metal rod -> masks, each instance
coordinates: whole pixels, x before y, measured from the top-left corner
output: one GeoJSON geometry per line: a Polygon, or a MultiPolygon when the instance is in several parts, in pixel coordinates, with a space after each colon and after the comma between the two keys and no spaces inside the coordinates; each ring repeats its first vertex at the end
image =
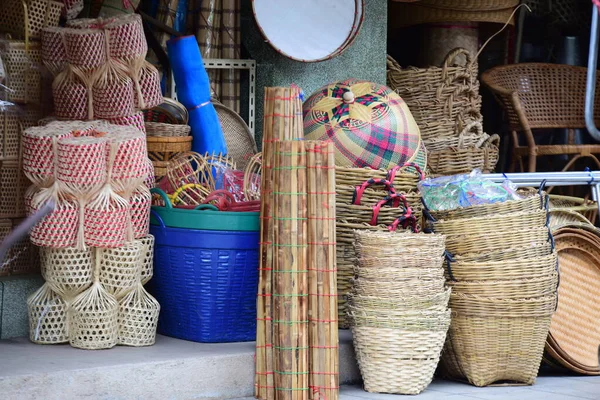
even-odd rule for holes
{"type": "Polygon", "coordinates": [[[600,132],[596,126],[594,109],[596,90],[596,72],[598,56],[599,24],[599,11],[596,5],[593,3],[592,18],[592,22],[590,38],[590,42],[588,63],[586,89],[585,108],[585,114],[586,126],[590,134],[596,141],[600,141],[600,132]]]}

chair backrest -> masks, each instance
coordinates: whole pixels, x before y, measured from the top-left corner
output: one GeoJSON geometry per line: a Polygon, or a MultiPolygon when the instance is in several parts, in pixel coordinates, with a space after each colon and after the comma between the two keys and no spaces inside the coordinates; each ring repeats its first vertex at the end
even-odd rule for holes
{"type": "MultiPolygon", "coordinates": [[[[524,63],[495,67],[482,74],[482,82],[493,91],[502,103],[508,115],[512,130],[519,131],[541,128],[586,128],[584,113],[586,80],[587,68],[557,64],[524,63]]],[[[600,120],[600,84],[597,83],[595,112],[596,120],[600,120]]]]}

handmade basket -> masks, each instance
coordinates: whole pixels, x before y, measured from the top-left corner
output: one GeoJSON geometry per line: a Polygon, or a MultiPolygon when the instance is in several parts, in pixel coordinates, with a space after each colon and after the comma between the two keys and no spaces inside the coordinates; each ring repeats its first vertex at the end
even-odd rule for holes
{"type": "Polygon", "coordinates": [[[145,125],[147,136],[152,137],[185,137],[190,135],[191,129],[189,125],[174,124],[157,122],[153,122],[147,121],[145,125]]]}
{"type": "Polygon", "coordinates": [[[553,210],[567,210],[577,212],[581,214],[588,219],[592,223],[596,221],[598,214],[598,207],[596,202],[594,201],[583,198],[555,195],[549,195],[550,200],[549,207],[553,210]]]}
{"type": "MultiPolygon", "coordinates": [[[[77,236],[80,222],[79,217],[80,216],[79,203],[75,201],[66,199],[58,201],[53,212],[47,216],[31,230],[31,242],[37,246],[59,248],[71,248],[77,246],[77,236]]],[[[43,203],[36,202],[37,195],[33,200],[31,213],[35,213],[43,203]]]]}
{"type": "Polygon", "coordinates": [[[136,104],[139,109],[146,109],[155,107],[161,104],[164,100],[162,94],[160,80],[160,73],[153,65],[145,61],[140,71],[136,75],[136,79],[135,81],[138,88],[136,99],[136,104]]]}
{"type": "Polygon", "coordinates": [[[146,139],[147,142],[148,156],[152,161],[168,161],[172,159],[180,153],[190,152],[192,145],[192,136],[148,136],[146,139]]]}
{"type": "MultiPolygon", "coordinates": [[[[435,281],[414,280],[414,282],[408,281],[403,281],[404,290],[398,290],[390,292],[387,287],[382,287],[380,291],[367,291],[371,294],[360,293],[366,288],[365,282],[370,282],[360,277],[353,282],[353,292],[348,295],[348,308],[350,315],[355,310],[361,310],[371,315],[380,314],[391,316],[395,312],[418,311],[444,311],[448,308],[448,304],[450,297],[450,289],[445,289],[444,285],[445,281],[443,278],[439,280],[442,284],[438,286],[432,285],[429,293],[425,292],[421,292],[421,288],[427,289],[422,283],[429,282],[439,284],[435,281]],[[416,295],[414,289],[407,290],[408,287],[413,288],[419,288],[419,292],[416,295]],[[383,293],[387,297],[380,297],[383,293]]],[[[383,281],[370,281],[371,288],[377,286],[383,281]]]]}
{"type": "Polygon", "coordinates": [[[444,316],[439,315],[435,320],[423,322],[419,317],[398,327],[356,326],[352,328],[354,348],[366,391],[371,392],[405,394],[420,394],[431,382],[438,363],[450,320],[449,312],[444,316]]]}
{"type": "Polygon", "coordinates": [[[133,81],[128,75],[128,71],[123,65],[116,62],[109,62],[99,71],[92,87],[93,105],[93,114],[95,118],[110,119],[126,117],[135,113],[135,94],[133,81]]]}
{"type": "Polygon", "coordinates": [[[122,298],[129,292],[135,288],[138,278],[141,273],[142,264],[145,254],[145,250],[140,242],[134,241],[118,248],[108,249],[103,249],[97,252],[99,267],[99,281],[107,292],[112,295],[118,300],[122,298]]]}
{"type": "Polygon", "coordinates": [[[117,59],[129,61],[139,57],[145,57],[148,49],[147,44],[143,30],[142,20],[140,15],[136,14],[127,14],[113,19],[113,21],[103,26],[108,37],[110,50],[110,57],[117,59]]]}
{"type": "Polygon", "coordinates": [[[491,136],[482,143],[480,147],[462,148],[449,148],[444,150],[432,151],[428,152],[428,165],[429,171],[432,176],[443,176],[469,173],[475,169],[479,169],[484,173],[489,173],[494,171],[499,157],[499,136],[495,134],[491,136]]]}
{"type": "Polygon", "coordinates": [[[519,258],[509,259],[505,261],[464,261],[466,262],[459,261],[450,263],[450,269],[445,270],[448,280],[459,282],[506,280],[516,280],[540,278],[546,278],[554,275],[557,270],[557,256],[555,252],[548,255],[535,258],[519,258]]]}
{"type": "MultiPolygon", "coordinates": [[[[5,40],[0,43],[0,47],[6,73],[5,85],[11,89],[7,96],[9,100],[15,103],[40,103],[42,96],[42,82],[40,66],[42,65],[41,52],[41,47],[39,43],[33,42],[26,44],[25,42],[13,40],[5,40]]],[[[8,8],[3,5],[2,9],[8,8]]]]}
{"type": "Polygon", "coordinates": [[[151,200],[151,196],[150,192],[146,186],[142,185],[134,192],[129,199],[130,207],[132,231],[134,239],[138,239],[148,236],[149,231],[151,200]]]}
{"type": "Polygon", "coordinates": [[[550,235],[549,230],[546,226],[537,228],[519,228],[519,231],[481,234],[471,235],[467,233],[456,235],[448,235],[446,243],[447,250],[453,254],[457,255],[468,253],[494,251],[503,248],[518,247],[527,244],[538,244],[550,241],[550,235]]]}
{"type": "Polygon", "coordinates": [[[488,251],[462,254],[454,257],[455,261],[460,262],[476,262],[505,261],[522,258],[536,258],[550,255],[553,251],[552,243],[546,240],[545,242],[529,244],[524,244],[519,247],[506,247],[492,251],[488,251]]]}
{"type": "Polygon", "coordinates": [[[68,305],[57,293],[53,292],[47,284],[45,284],[27,299],[29,322],[29,333],[30,339],[33,343],[42,344],[54,344],[69,342],[67,323],[68,325],[67,316],[68,305]]]}
{"type": "Polygon", "coordinates": [[[20,155],[22,130],[26,129],[36,124],[43,114],[40,107],[30,106],[28,107],[6,107],[0,113],[0,136],[3,140],[0,140],[0,160],[18,159],[20,155]]]}
{"type": "Polygon", "coordinates": [[[111,191],[103,193],[101,196],[96,197],[93,201],[85,205],[83,227],[84,225],[84,236],[85,244],[92,247],[111,248],[117,248],[123,246],[125,242],[127,231],[127,225],[130,218],[129,202],[115,193],[111,191]]]}
{"type": "Polygon", "coordinates": [[[21,170],[18,160],[4,161],[0,160],[0,186],[3,190],[3,194],[0,198],[0,218],[16,218],[23,217],[27,211],[23,200],[25,193],[30,183],[21,170]]]}
{"type": "Polygon", "coordinates": [[[93,282],[93,271],[94,261],[92,251],[88,250],[80,250],[73,248],[55,249],[57,248],[40,248],[41,255],[42,275],[50,288],[60,296],[71,299],[77,295],[90,287],[93,282]]]}
{"type": "Polygon", "coordinates": [[[257,147],[252,133],[245,121],[241,118],[239,114],[227,107],[215,102],[214,106],[223,130],[227,146],[228,154],[236,163],[240,169],[244,168],[252,157],[257,153],[257,147]]]}
{"type": "Polygon", "coordinates": [[[63,39],[63,28],[57,27],[45,27],[41,32],[42,62],[54,76],[58,75],[64,68],[65,64],[67,61],[67,53],[65,43],[63,39]]]}
{"type": "Polygon", "coordinates": [[[63,184],[72,193],[80,196],[88,193],[97,191],[100,187],[106,183],[107,175],[107,162],[106,158],[107,140],[104,138],[88,137],[74,137],[70,138],[64,138],[57,143],[57,172],[56,179],[63,184]]]}
{"type": "Polygon", "coordinates": [[[484,235],[492,231],[501,232],[512,232],[523,228],[532,227],[542,227],[546,225],[547,218],[547,214],[546,210],[540,209],[539,210],[517,213],[506,215],[490,216],[467,218],[457,219],[439,220],[433,223],[434,230],[439,233],[449,235],[458,235],[462,234],[475,235],[484,235]]]}
{"type": "MultiPolygon", "coordinates": [[[[451,51],[456,48],[464,48],[471,54],[476,54],[479,48],[479,24],[476,22],[463,21],[452,24],[443,23],[437,24],[428,24],[422,27],[420,48],[423,50],[419,52],[419,61],[418,65],[423,67],[432,66],[436,66],[441,67],[445,60],[445,56],[451,51]]],[[[462,64],[466,63],[466,59],[463,55],[456,58],[456,62],[462,64]]]]}
{"type": "Polygon", "coordinates": [[[136,128],[142,132],[147,133],[146,128],[144,121],[144,116],[143,112],[139,111],[132,115],[118,118],[112,118],[108,120],[112,124],[124,126],[131,126],[136,128]]]}
{"type": "Polygon", "coordinates": [[[151,109],[144,110],[144,119],[148,122],[159,122],[173,124],[180,124],[187,125],[189,117],[189,114],[185,106],[175,100],[168,98],[164,98],[164,102],[157,106],[151,109]]]}
{"type": "Polygon", "coordinates": [[[119,301],[118,332],[118,344],[132,346],[149,346],[155,344],[156,333],[160,308],[158,301],[147,292],[140,283],[124,297],[119,301]]]}
{"type": "Polygon", "coordinates": [[[111,155],[114,151],[114,159],[109,164],[112,186],[119,192],[131,192],[141,184],[148,176],[148,166],[147,149],[145,137],[139,130],[131,127],[122,126],[114,130],[108,137],[110,142],[111,155]]]}
{"type": "Polygon", "coordinates": [[[141,283],[146,284],[152,278],[153,274],[154,243],[155,241],[154,236],[149,234],[144,237],[138,239],[141,243],[145,252],[141,255],[143,256],[141,267],[141,283]]]}
{"type": "Polygon", "coordinates": [[[260,200],[261,192],[261,184],[262,162],[262,153],[256,153],[250,160],[246,166],[244,173],[244,179],[243,188],[244,196],[246,201],[260,200]]]}
{"type": "Polygon", "coordinates": [[[85,71],[92,71],[103,65],[107,62],[106,45],[106,40],[104,31],[99,29],[65,29],[63,32],[68,63],[85,71]]]}
{"type": "Polygon", "coordinates": [[[2,30],[11,34],[16,38],[28,40],[26,39],[39,38],[41,29],[47,26],[58,26],[63,5],[61,2],[49,0],[5,0],[0,10],[0,24],[3,28],[2,30]]]}
{"type": "Polygon", "coordinates": [[[479,82],[477,78],[477,67],[476,60],[472,60],[471,54],[464,49],[455,49],[448,54],[442,67],[432,67],[424,69],[413,67],[403,68],[394,60],[388,56],[387,63],[387,84],[399,94],[407,104],[411,110],[415,119],[419,125],[422,139],[426,142],[431,139],[457,136],[472,122],[481,120],[481,98],[479,94],[479,82]],[[455,59],[460,56],[465,56],[467,61],[464,66],[455,64],[455,59]]]}

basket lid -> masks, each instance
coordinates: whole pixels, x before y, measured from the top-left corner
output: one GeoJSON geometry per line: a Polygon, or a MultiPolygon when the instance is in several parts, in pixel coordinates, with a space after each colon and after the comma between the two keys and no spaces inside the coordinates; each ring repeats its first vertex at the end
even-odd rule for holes
{"type": "Polygon", "coordinates": [[[556,231],[554,235],[559,259],[560,271],[560,285],[558,291],[558,307],[551,321],[549,344],[565,363],[575,368],[593,373],[600,373],[600,367],[598,357],[598,345],[600,341],[600,304],[596,294],[600,292],[600,240],[596,227],[565,227],[556,231]]]}

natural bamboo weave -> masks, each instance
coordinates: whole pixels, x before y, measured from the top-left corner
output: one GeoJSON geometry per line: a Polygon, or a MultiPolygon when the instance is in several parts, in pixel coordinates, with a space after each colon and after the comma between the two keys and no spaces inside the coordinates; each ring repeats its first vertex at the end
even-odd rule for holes
{"type": "Polygon", "coordinates": [[[23,200],[26,190],[30,183],[21,170],[19,160],[4,161],[0,160],[0,186],[3,189],[3,193],[0,197],[0,218],[17,218],[25,216],[26,211],[23,200]]]}
{"type": "Polygon", "coordinates": [[[69,342],[67,326],[67,313],[68,305],[59,295],[52,291],[48,285],[45,284],[27,299],[29,322],[29,333],[30,339],[33,343],[42,344],[54,344],[69,342]]]}
{"type": "Polygon", "coordinates": [[[490,215],[502,215],[529,212],[545,208],[545,193],[541,194],[530,195],[518,200],[510,200],[502,202],[478,205],[446,211],[430,211],[431,215],[437,220],[482,217],[490,215]]]}
{"type": "Polygon", "coordinates": [[[527,246],[522,246],[511,248],[504,248],[493,251],[468,253],[455,256],[454,259],[458,262],[479,262],[502,261],[507,261],[522,258],[531,258],[533,259],[550,255],[552,252],[552,244],[547,241],[537,243],[527,246]]]}
{"type": "Polygon", "coordinates": [[[398,273],[401,272],[402,274],[401,282],[417,280],[421,282],[426,282],[428,281],[437,282],[445,279],[441,261],[439,266],[428,268],[422,266],[420,260],[411,265],[411,259],[396,263],[392,261],[381,265],[377,264],[372,267],[365,267],[364,257],[360,262],[360,267],[356,266],[350,271],[353,271],[352,275],[361,279],[378,282],[389,280],[389,276],[394,276],[399,280],[398,273]]]}
{"type": "Polygon", "coordinates": [[[475,169],[479,169],[484,173],[489,173],[494,172],[499,156],[499,143],[500,137],[497,135],[493,135],[482,143],[480,147],[458,148],[450,148],[443,150],[432,151],[428,152],[428,167],[429,171],[432,176],[445,176],[450,175],[465,174],[475,169]]]}
{"type": "Polygon", "coordinates": [[[189,125],[171,124],[157,122],[153,122],[147,121],[145,124],[147,136],[169,137],[173,137],[188,136],[191,129],[189,125]]]}
{"type": "Polygon", "coordinates": [[[138,239],[141,243],[146,252],[142,254],[141,275],[141,283],[144,285],[152,278],[153,274],[153,264],[154,246],[155,240],[154,236],[149,234],[144,237],[138,239]]]}
{"type": "Polygon", "coordinates": [[[481,121],[481,98],[479,94],[479,83],[477,79],[477,64],[470,53],[463,49],[456,49],[449,53],[442,67],[432,67],[425,69],[421,69],[413,67],[403,68],[394,60],[388,56],[387,65],[387,84],[399,94],[408,105],[420,128],[422,139],[426,142],[431,139],[435,139],[458,136],[471,122],[481,121]],[[455,59],[459,56],[465,56],[467,60],[466,65],[455,65],[455,59]]]}
{"type": "Polygon", "coordinates": [[[118,337],[118,344],[130,346],[149,346],[155,343],[157,325],[160,308],[158,301],[148,293],[140,283],[123,298],[119,302],[119,311],[118,322],[119,326],[118,337]]]}
{"type": "Polygon", "coordinates": [[[549,241],[549,232],[548,227],[543,227],[535,228],[521,227],[520,230],[508,233],[494,230],[494,233],[472,234],[467,233],[447,236],[446,247],[449,252],[458,255],[468,253],[491,251],[495,251],[504,248],[523,246],[525,244],[529,245],[543,243],[549,241]]]}
{"type": "MultiPolygon", "coordinates": [[[[355,311],[361,310],[372,315],[392,316],[396,313],[404,313],[407,311],[424,310],[433,311],[443,311],[447,310],[450,297],[450,289],[444,289],[444,279],[440,279],[441,285],[430,288],[430,293],[420,291],[416,295],[413,290],[406,288],[422,287],[423,281],[416,280],[412,282],[408,281],[401,282],[405,290],[390,290],[386,287],[382,287],[380,291],[368,291],[368,294],[361,294],[359,285],[363,285],[366,280],[359,278],[353,284],[354,289],[352,294],[348,295],[348,308],[350,315],[355,311]],[[377,297],[383,293],[388,297],[377,297]]],[[[373,286],[380,284],[381,280],[373,283],[373,286]]]]}
{"type": "MultiPolygon", "coordinates": [[[[42,98],[42,83],[40,67],[42,62],[41,59],[41,47],[39,43],[35,42],[28,43],[14,40],[5,40],[0,42],[0,53],[2,55],[6,76],[4,84],[12,90],[7,93],[7,100],[16,103],[34,103],[39,104],[42,98]]],[[[7,8],[4,5],[2,9],[7,8]]]]}
{"type": "Polygon", "coordinates": [[[302,106],[299,87],[289,88],[265,88],[265,95],[263,132],[261,188],[261,242],[260,249],[261,253],[257,305],[257,323],[255,396],[262,400],[269,400],[276,399],[274,376],[274,362],[272,349],[274,336],[273,330],[275,326],[270,323],[274,316],[273,304],[271,295],[274,287],[273,274],[274,265],[273,258],[276,249],[273,245],[274,241],[274,227],[273,214],[276,209],[274,202],[274,172],[273,168],[274,158],[274,145],[277,141],[303,139],[303,131],[302,106]]]}
{"type": "Polygon", "coordinates": [[[257,153],[251,158],[246,167],[244,171],[244,185],[243,189],[245,198],[248,201],[256,200],[260,200],[261,188],[262,159],[262,153],[257,153]]]}
{"type": "Polygon", "coordinates": [[[475,235],[484,235],[492,231],[501,232],[511,232],[519,229],[531,227],[540,227],[545,226],[547,218],[547,211],[541,209],[536,211],[516,213],[505,215],[477,217],[459,219],[439,220],[433,224],[435,231],[447,235],[458,235],[462,234],[475,235]]]}
{"type": "Polygon", "coordinates": [[[47,26],[58,26],[63,5],[61,2],[49,0],[5,0],[0,10],[0,25],[3,31],[11,34],[13,37],[26,40],[40,37],[40,30],[47,26]]]}
{"type": "Polygon", "coordinates": [[[305,141],[306,156],[308,231],[308,292],[309,346],[310,350],[309,359],[309,398],[317,399],[324,398],[335,400],[339,398],[339,345],[338,328],[336,246],[336,225],[335,168],[334,147],[332,142],[305,141]]]}
{"type": "Polygon", "coordinates": [[[449,281],[448,283],[455,293],[485,297],[494,297],[508,299],[512,299],[527,298],[539,296],[546,296],[555,293],[558,285],[558,271],[556,273],[535,278],[493,280],[489,279],[474,281],[463,281],[455,282],[449,281]]]}
{"type": "Polygon", "coordinates": [[[580,213],[586,217],[591,222],[595,222],[598,215],[598,206],[594,201],[583,198],[565,196],[555,195],[549,195],[550,199],[549,205],[550,209],[561,210],[567,210],[580,213]]]}
{"type": "Polygon", "coordinates": [[[555,209],[549,211],[550,217],[550,221],[549,226],[553,231],[562,227],[570,225],[577,224],[585,225],[593,227],[593,223],[584,216],[578,212],[565,209],[555,209]]]}
{"type": "Polygon", "coordinates": [[[444,7],[438,7],[437,4],[444,4],[442,0],[434,6],[422,4],[418,2],[414,4],[406,4],[394,1],[390,3],[389,13],[390,19],[397,28],[429,23],[447,23],[469,21],[502,24],[514,24],[513,11],[515,7],[507,7],[500,9],[481,9],[477,6],[469,9],[464,9],[444,7]]]}
{"type": "Polygon", "coordinates": [[[72,299],[77,295],[90,287],[93,282],[93,270],[94,262],[92,250],[79,250],[75,248],[56,249],[48,248],[40,248],[42,268],[42,274],[48,286],[56,293],[66,299],[72,299]]]}
{"type": "Polygon", "coordinates": [[[99,265],[99,280],[103,287],[109,294],[114,296],[118,300],[122,299],[127,293],[134,289],[139,276],[141,273],[142,263],[145,256],[145,249],[140,241],[135,241],[118,248],[100,250],[95,254],[98,258],[97,262],[99,265]]]}
{"type": "Polygon", "coordinates": [[[148,136],[146,139],[149,158],[154,161],[168,161],[178,155],[178,154],[191,151],[192,143],[192,136],[173,136],[169,137],[157,136],[148,136]]]}

